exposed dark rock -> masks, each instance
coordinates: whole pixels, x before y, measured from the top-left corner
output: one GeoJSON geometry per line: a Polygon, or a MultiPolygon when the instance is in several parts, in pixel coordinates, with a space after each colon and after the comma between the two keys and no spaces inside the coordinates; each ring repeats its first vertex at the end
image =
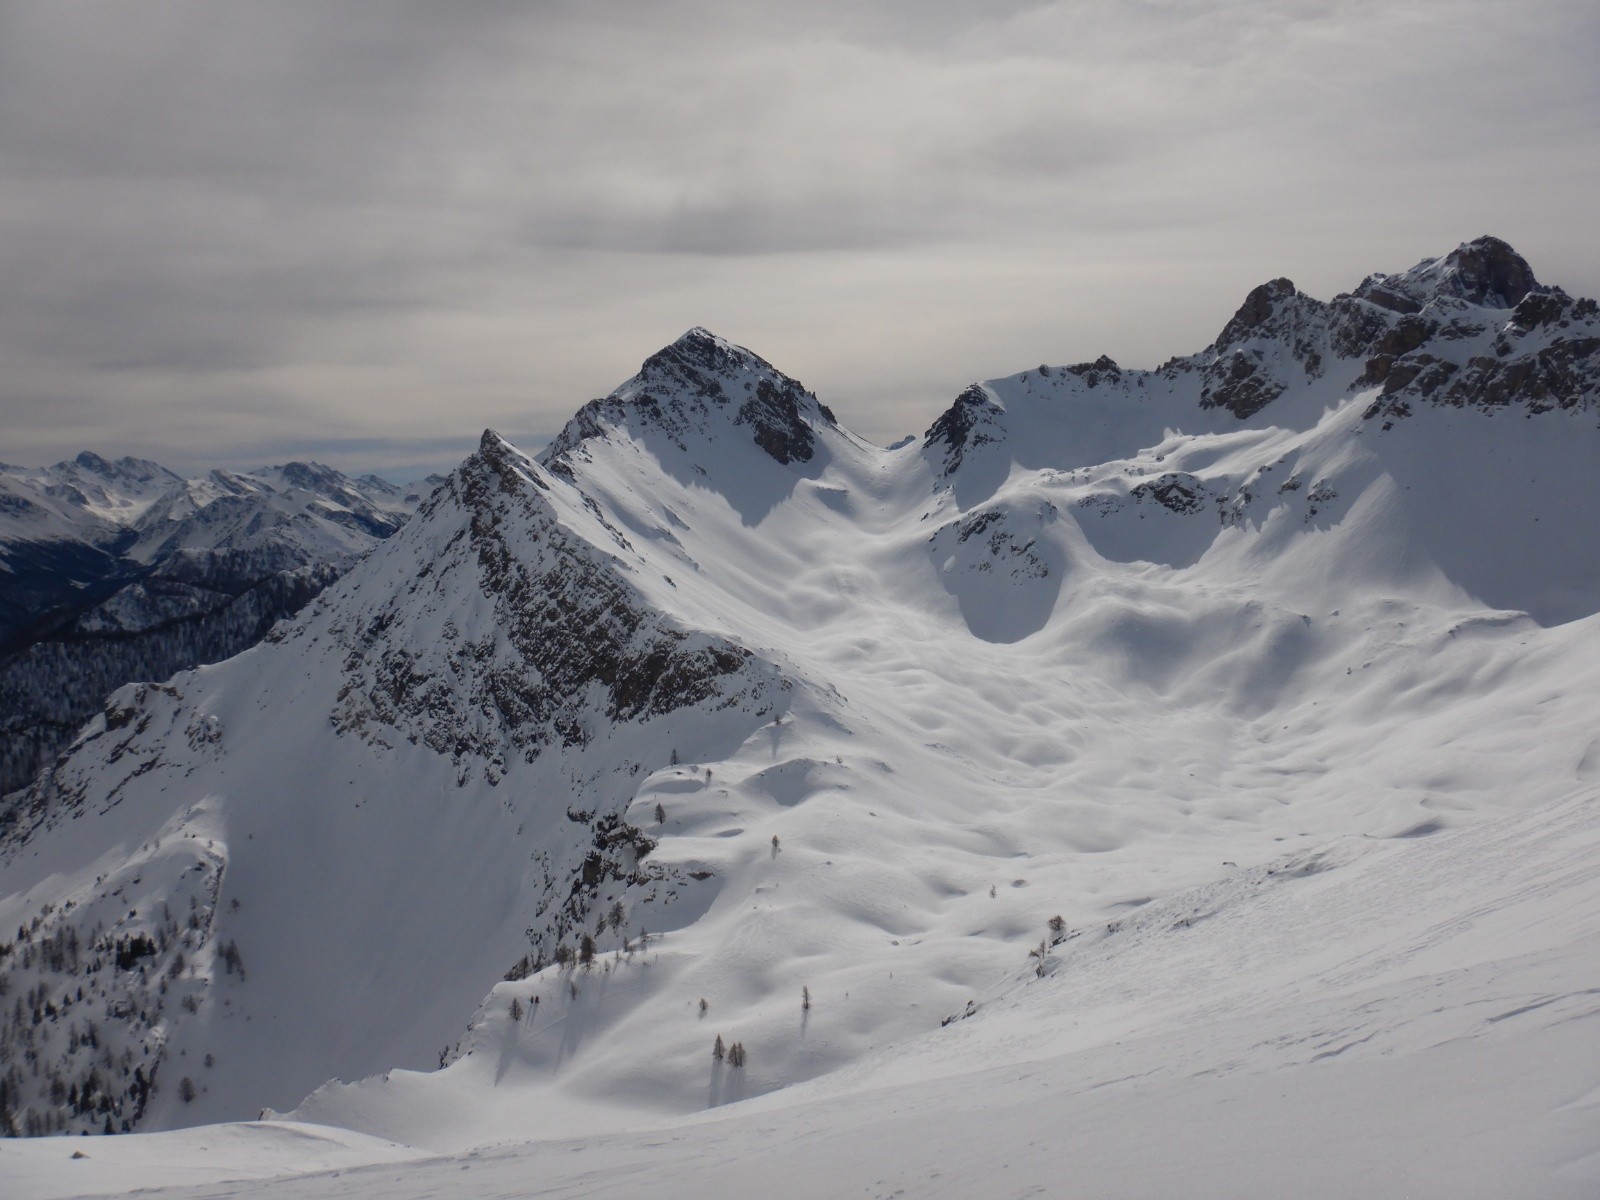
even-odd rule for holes
{"type": "Polygon", "coordinates": [[[1528,263],[1507,244],[1499,239],[1485,236],[1463,245],[1446,257],[1440,290],[1474,304],[1496,308],[1512,308],[1539,285],[1528,263]]]}
{"type": "Polygon", "coordinates": [[[1558,289],[1547,292],[1528,292],[1517,305],[1512,315],[1511,324],[1522,331],[1530,331],[1543,327],[1564,327],[1569,324],[1574,304],[1571,298],[1558,289]]]}
{"type": "Polygon", "coordinates": [[[374,726],[388,726],[452,758],[464,772],[478,762],[491,782],[498,780],[508,752],[532,761],[548,746],[582,746],[590,738],[587,716],[596,708],[610,722],[653,719],[702,703],[747,703],[753,711],[772,706],[780,685],[777,673],[742,647],[704,633],[682,630],[649,607],[609,557],[567,530],[539,494],[549,488],[536,466],[492,433],[429,503],[457,502],[468,512],[468,542],[482,592],[495,607],[494,634],[445,648],[415,647],[384,635],[400,611],[390,606],[356,634],[344,665],[347,678],[334,719],[337,727],[367,736],[374,726]],[[491,725],[469,718],[478,711],[498,714],[491,725]]]}
{"type": "Polygon", "coordinates": [[[1298,292],[1291,281],[1282,277],[1254,288],[1207,353],[1198,359],[1203,376],[1201,408],[1223,408],[1243,420],[1254,415],[1286,391],[1292,379],[1281,377],[1289,362],[1297,363],[1304,378],[1317,378],[1324,370],[1329,306],[1298,292]],[[1287,356],[1272,355],[1267,348],[1275,344],[1288,350],[1287,356]]]}
{"type": "Polygon", "coordinates": [[[1387,395],[1409,388],[1416,394],[1424,398],[1431,398],[1459,369],[1455,364],[1430,354],[1418,352],[1407,356],[1391,364],[1384,380],[1383,393],[1387,395]]]}
{"type": "MultiPolygon", "coordinates": [[[[1103,382],[1121,381],[1123,373],[1117,363],[1108,356],[1103,355],[1092,362],[1067,366],[1064,370],[1083,379],[1086,385],[1091,388],[1097,387],[1103,382]]],[[[1041,374],[1048,374],[1047,368],[1041,367],[1041,374]]]]}
{"type": "MultiPolygon", "coordinates": [[[[1391,314],[1394,310],[1357,295],[1347,293],[1337,296],[1329,304],[1328,329],[1330,349],[1340,358],[1355,359],[1370,355],[1376,340],[1384,334],[1394,319],[1391,314]]],[[[1411,311],[1416,311],[1420,306],[1413,305],[1411,311]]]]}
{"type": "Polygon", "coordinates": [[[1000,439],[998,419],[1002,411],[981,385],[973,384],[964,390],[927,431],[924,438],[924,450],[942,458],[940,469],[942,474],[949,475],[958,469],[966,455],[977,447],[1000,439]]]}
{"type": "Polygon", "coordinates": [[[1388,275],[1374,274],[1366,278],[1356,289],[1354,295],[1379,308],[1404,315],[1414,314],[1421,311],[1423,304],[1392,285],[1388,275]]]}
{"type": "Polygon", "coordinates": [[[1279,278],[1258,286],[1252,290],[1219,335],[1214,345],[1219,352],[1261,334],[1274,332],[1272,326],[1283,305],[1299,295],[1293,283],[1288,278],[1279,278]]]}
{"type": "Polygon", "coordinates": [[[1433,398],[1437,403],[1486,409],[1520,403],[1533,412],[1593,405],[1600,382],[1600,336],[1560,341],[1508,362],[1483,356],[1472,359],[1458,378],[1450,381],[1433,398]]]}
{"type": "Polygon", "coordinates": [[[1201,408],[1224,408],[1241,419],[1248,418],[1267,406],[1288,388],[1285,382],[1271,378],[1264,369],[1259,355],[1239,350],[1207,370],[1200,401],[1201,408]]]}
{"type": "Polygon", "coordinates": [[[1396,359],[1422,347],[1438,330],[1438,324],[1415,316],[1405,316],[1373,338],[1369,347],[1372,354],[1357,382],[1357,386],[1372,386],[1387,382],[1396,359]]]}
{"type": "Polygon", "coordinates": [[[757,445],[780,464],[809,461],[814,455],[814,434],[802,406],[807,395],[798,383],[786,380],[786,386],[775,385],[771,380],[763,378],[756,385],[755,394],[740,406],[734,423],[750,426],[757,445]]]}
{"type": "Polygon", "coordinates": [[[1355,294],[1376,305],[1403,314],[1414,314],[1430,303],[1445,297],[1481,307],[1500,309],[1515,307],[1530,291],[1543,291],[1528,264],[1505,241],[1485,236],[1463,244],[1442,258],[1425,260],[1401,275],[1370,275],[1357,289],[1355,294]]]}
{"type": "Polygon", "coordinates": [[[1146,481],[1129,490],[1136,501],[1150,500],[1175,513],[1191,515],[1206,511],[1209,492],[1197,477],[1184,473],[1170,473],[1153,480],[1146,481]]]}
{"type": "Polygon", "coordinates": [[[833,414],[799,383],[749,351],[726,342],[697,327],[647,359],[636,376],[611,395],[585,404],[541,456],[541,462],[558,475],[570,476],[569,458],[588,440],[603,435],[611,426],[635,426],[666,435],[678,448],[687,450],[685,437],[714,428],[725,411],[735,426],[750,427],[753,442],[781,465],[809,461],[814,457],[816,423],[836,424],[833,414]]]}

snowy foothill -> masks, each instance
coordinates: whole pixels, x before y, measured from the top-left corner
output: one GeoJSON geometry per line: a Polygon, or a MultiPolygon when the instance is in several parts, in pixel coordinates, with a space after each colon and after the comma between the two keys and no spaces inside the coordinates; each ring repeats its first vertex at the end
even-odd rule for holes
{"type": "Polygon", "coordinates": [[[405,525],[266,642],[229,661],[118,694],[47,777],[7,799],[0,894],[9,993],[51,1013],[8,1025],[5,1062],[40,1133],[138,1129],[120,1138],[40,1138],[0,1143],[0,1173],[39,1198],[149,1186],[198,1195],[786,1195],[1589,1196],[1600,1190],[1600,978],[1600,808],[1600,688],[1595,306],[1542,286],[1504,244],[1486,239],[1323,303],[1278,280],[1254,292],[1212,348],[1153,370],[1048,365],[968,388],[922,438],[884,450],[853,435],[806,389],[748,351],[693,329],[531,457],[492,433],[405,525]]]}

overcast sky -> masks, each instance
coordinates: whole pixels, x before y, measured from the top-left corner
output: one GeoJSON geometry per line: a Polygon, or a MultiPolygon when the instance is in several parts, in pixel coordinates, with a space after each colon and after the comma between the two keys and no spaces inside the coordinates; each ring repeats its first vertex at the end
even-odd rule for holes
{"type": "Polygon", "coordinates": [[[611,390],[652,351],[698,323],[751,348],[812,388],[850,427],[881,442],[923,430],[967,381],[1106,353],[1135,367],[1206,346],[1252,285],[1281,274],[1323,297],[1489,232],[1508,239],[1546,282],[1600,294],[1600,5],[1587,0],[1098,0],[1038,4],[939,0],[534,2],[0,0],[0,460],[38,465],[78,451],[141,454],[185,470],[307,457],[404,479],[453,465],[488,425],[535,449],[585,400],[611,390]]]}

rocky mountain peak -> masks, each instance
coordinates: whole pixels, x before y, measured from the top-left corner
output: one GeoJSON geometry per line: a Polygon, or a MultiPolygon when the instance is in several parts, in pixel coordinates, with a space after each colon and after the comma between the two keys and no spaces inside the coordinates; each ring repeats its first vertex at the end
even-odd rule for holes
{"type": "Polygon", "coordinates": [[[319,463],[294,461],[283,465],[277,470],[286,484],[313,492],[342,494],[350,491],[348,478],[338,471],[319,463]]]}
{"type": "Polygon", "coordinates": [[[924,453],[936,456],[938,474],[949,475],[958,470],[967,454],[981,445],[1003,439],[1004,433],[1000,426],[1001,408],[982,385],[974,383],[961,392],[946,411],[937,418],[924,435],[924,453]]]}
{"type": "Polygon", "coordinates": [[[488,427],[482,434],[477,452],[464,463],[462,469],[470,473],[475,463],[481,465],[501,479],[500,490],[514,490],[518,481],[534,478],[531,471],[532,461],[494,429],[488,427]]]}
{"type": "Polygon", "coordinates": [[[156,482],[164,484],[176,481],[180,478],[154,462],[127,456],[111,461],[91,451],[85,450],[76,455],[69,463],[61,463],[57,469],[75,467],[73,474],[85,473],[105,482],[136,484],[156,482]]]}
{"type": "Polygon", "coordinates": [[[706,396],[722,395],[728,384],[752,373],[780,374],[770,364],[752,352],[729,342],[697,325],[646,359],[633,382],[650,387],[681,388],[706,396]]]}
{"type": "Polygon", "coordinates": [[[1393,275],[1375,274],[1365,279],[1354,294],[1381,307],[1404,314],[1415,313],[1437,299],[1448,298],[1485,308],[1506,309],[1515,307],[1528,293],[1548,290],[1538,283],[1528,263],[1509,244],[1495,237],[1484,236],[1462,244],[1442,258],[1425,259],[1404,273],[1393,275]]]}
{"type": "Polygon", "coordinates": [[[1541,288],[1528,263],[1505,242],[1494,237],[1484,236],[1461,245],[1442,260],[1440,274],[1440,291],[1486,307],[1512,308],[1528,294],[1541,288]]]}
{"type": "Polygon", "coordinates": [[[1264,333],[1270,332],[1273,321],[1286,303],[1300,295],[1292,281],[1286,278],[1277,278],[1254,288],[1221,332],[1216,343],[1218,349],[1229,347],[1264,333]]]}
{"type": "Polygon", "coordinates": [[[665,434],[677,448],[686,449],[684,438],[695,433],[705,434],[725,423],[748,428],[753,442],[780,464],[810,461],[815,452],[815,425],[836,425],[833,413],[798,382],[749,350],[731,343],[700,327],[695,327],[645,360],[639,372],[607,397],[585,404],[540,457],[545,465],[561,474],[574,449],[613,426],[633,427],[647,436],[665,434]]]}

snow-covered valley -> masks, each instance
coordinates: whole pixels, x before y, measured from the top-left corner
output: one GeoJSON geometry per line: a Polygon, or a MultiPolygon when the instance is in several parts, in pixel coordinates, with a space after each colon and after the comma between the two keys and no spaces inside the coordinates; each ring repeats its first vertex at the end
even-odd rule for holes
{"type": "Polygon", "coordinates": [[[1484,239],[1324,304],[1277,280],[1253,292],[1212,348],[1145,373],[1099,362],[1035,369],[967,389],[922,438],[885,450],[850,434],[814,396],[751,353],[693,329],[531,459],[492,433],[405,526],[264,643],[229,661],[119,693],[52,774],[7,799],[0,869],[6,1110],[20,1133],[138,1129],[133,1137],[0,1144],[0,1171],[30,1197],[195,1184],[203,1194],[372,1195],[791,1195],[1586,1196],[1600,1186],[1596,836],[1600,476],[1600,315],[1547,287],[1502,243],[1484,239]]]}

